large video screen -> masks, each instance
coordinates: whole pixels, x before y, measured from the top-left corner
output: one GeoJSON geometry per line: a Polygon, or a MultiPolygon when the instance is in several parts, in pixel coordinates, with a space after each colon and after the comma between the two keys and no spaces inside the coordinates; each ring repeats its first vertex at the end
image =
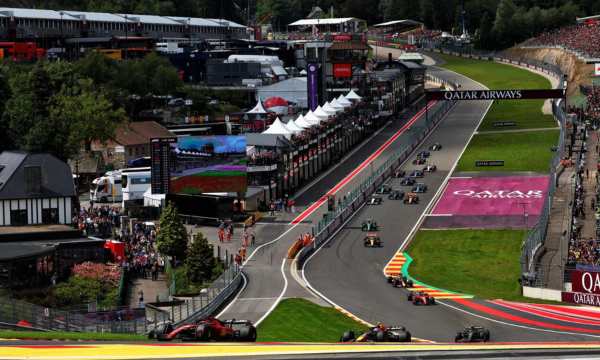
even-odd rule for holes
{"type": "Polygon", "coordinates": [[[246,141],[245,136],[191,136],[191,137],[179,137],[176,143],[171,144],[170,179],[169,193],[195,195],[193,194],[224,192],[245,192],[247,187],[246,166],[246,141]]]}

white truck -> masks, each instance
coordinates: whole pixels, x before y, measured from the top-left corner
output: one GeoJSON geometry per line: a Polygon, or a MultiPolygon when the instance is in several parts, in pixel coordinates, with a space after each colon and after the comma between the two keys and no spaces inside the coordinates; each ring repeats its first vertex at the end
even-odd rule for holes
{"type": "Polygon", "coordinates": [[[143,167],[139,168],[129,168],[107,172],[102,176],[93,180],[90,190],[90,200],[96,202],[120,202],[126,200],[143,199],[143,194],[150,186],[150,167],[143,167]],[[127,183],[123,183],[124,178],[127,183]]]}

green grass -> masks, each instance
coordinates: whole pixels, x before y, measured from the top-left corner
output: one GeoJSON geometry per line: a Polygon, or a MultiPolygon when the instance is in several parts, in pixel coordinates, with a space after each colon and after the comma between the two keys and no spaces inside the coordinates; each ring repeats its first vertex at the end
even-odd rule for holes
{"type": "Polygon", "coordinates": [[[461,158],[455,171],[501,171],[505,172],[518,171],[530,171],[544,173],[548,173],[551,158],[555,153],[550,149],[558,143],[559,130],[546,130],[548,131],[528,132],[521,132],[498,134],[479,134],[474,136],[467,149],[461,158]],[[505,165],[501,167],[475,167],[475,160],[505,160],[505,165]]]}
{"type": "Polygon", "coordinates": [[[22,339],[45,340],[83,340],[106,341],[142,341],[147,340],[147,337],[143,335],[121,334],[117,333],[98,333],[76,332],[54,332],[20,331],[4,330],[0,330],[0,339],[22,339]]]}
{"type": "Polygon", "coordinates": [[[275,309],[258,327],[258,337],[257,341],[266,342],[278,341],[287,342],[337,342],[345,331],[349,330],[362,331],[366,330],[365,326],[344,315],[333,308],[320,306],[304,299],[294,298],[281,301],[275,309]]]}
{"type": "Polygon", "coordinates": [[[420,230],[411,244],[407,251],[413,259],[409,271],[410,275],[426,284],[448,290],[470,294],[479,297],[493,299],[500,298],[508,300],[523,300],[518,282],[521,271],[520,265],[521,245],[525,232],[521,230],[420,230]]]}
{"type": "MultiPolygon", "coordinates": [[[[482,84],[490,89],[548,89],[552,87],[550,81],[544,77],[520,68],[495,62],[467,59],[441,54],[442,59],[446,62],[442,67],[462,74],[482,84]]],[[[541,110],[545,100],[527,100],[517,101],[506,100],[494,102],[478,131],[488,131],[512,129],[548,128],[558,127],[551,115],[544,115],[541,110]],[[516,126],[505,128],[494,127],[493,123],[499,121],[514,121],[516,126]]]]}

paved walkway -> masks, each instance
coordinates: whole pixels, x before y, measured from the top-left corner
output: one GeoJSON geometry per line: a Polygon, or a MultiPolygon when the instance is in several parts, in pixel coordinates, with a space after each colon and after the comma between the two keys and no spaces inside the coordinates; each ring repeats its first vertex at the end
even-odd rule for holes
{"type": "Polygon", "coordinates": [[[165,301],[169,299],[168,291],[168,287],[165,274],[160,273],[157,281],[152,281],[150,277],[146,279],[141,278],[139,279],[134,279],[130,287],[129,299],[128,304],[133,308],[139,307],[139,301],[140,291],[142,291],[145,304],[148,303],[157,302],[157,296],[159,301],[165,301]]]}

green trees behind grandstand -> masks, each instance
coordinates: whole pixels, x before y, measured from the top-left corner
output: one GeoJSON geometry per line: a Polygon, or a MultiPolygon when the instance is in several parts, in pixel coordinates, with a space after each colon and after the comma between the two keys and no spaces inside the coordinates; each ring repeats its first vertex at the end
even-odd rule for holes
{"type": "Polygon", "coordinates": [[[172,257],[179,262],[184,261],[187,252],[188,242],[187,232],[176,208],[173,203],[169,202],[161,214],[156,242],[158,251],[163,255],[167,255],[172,257]]]}

